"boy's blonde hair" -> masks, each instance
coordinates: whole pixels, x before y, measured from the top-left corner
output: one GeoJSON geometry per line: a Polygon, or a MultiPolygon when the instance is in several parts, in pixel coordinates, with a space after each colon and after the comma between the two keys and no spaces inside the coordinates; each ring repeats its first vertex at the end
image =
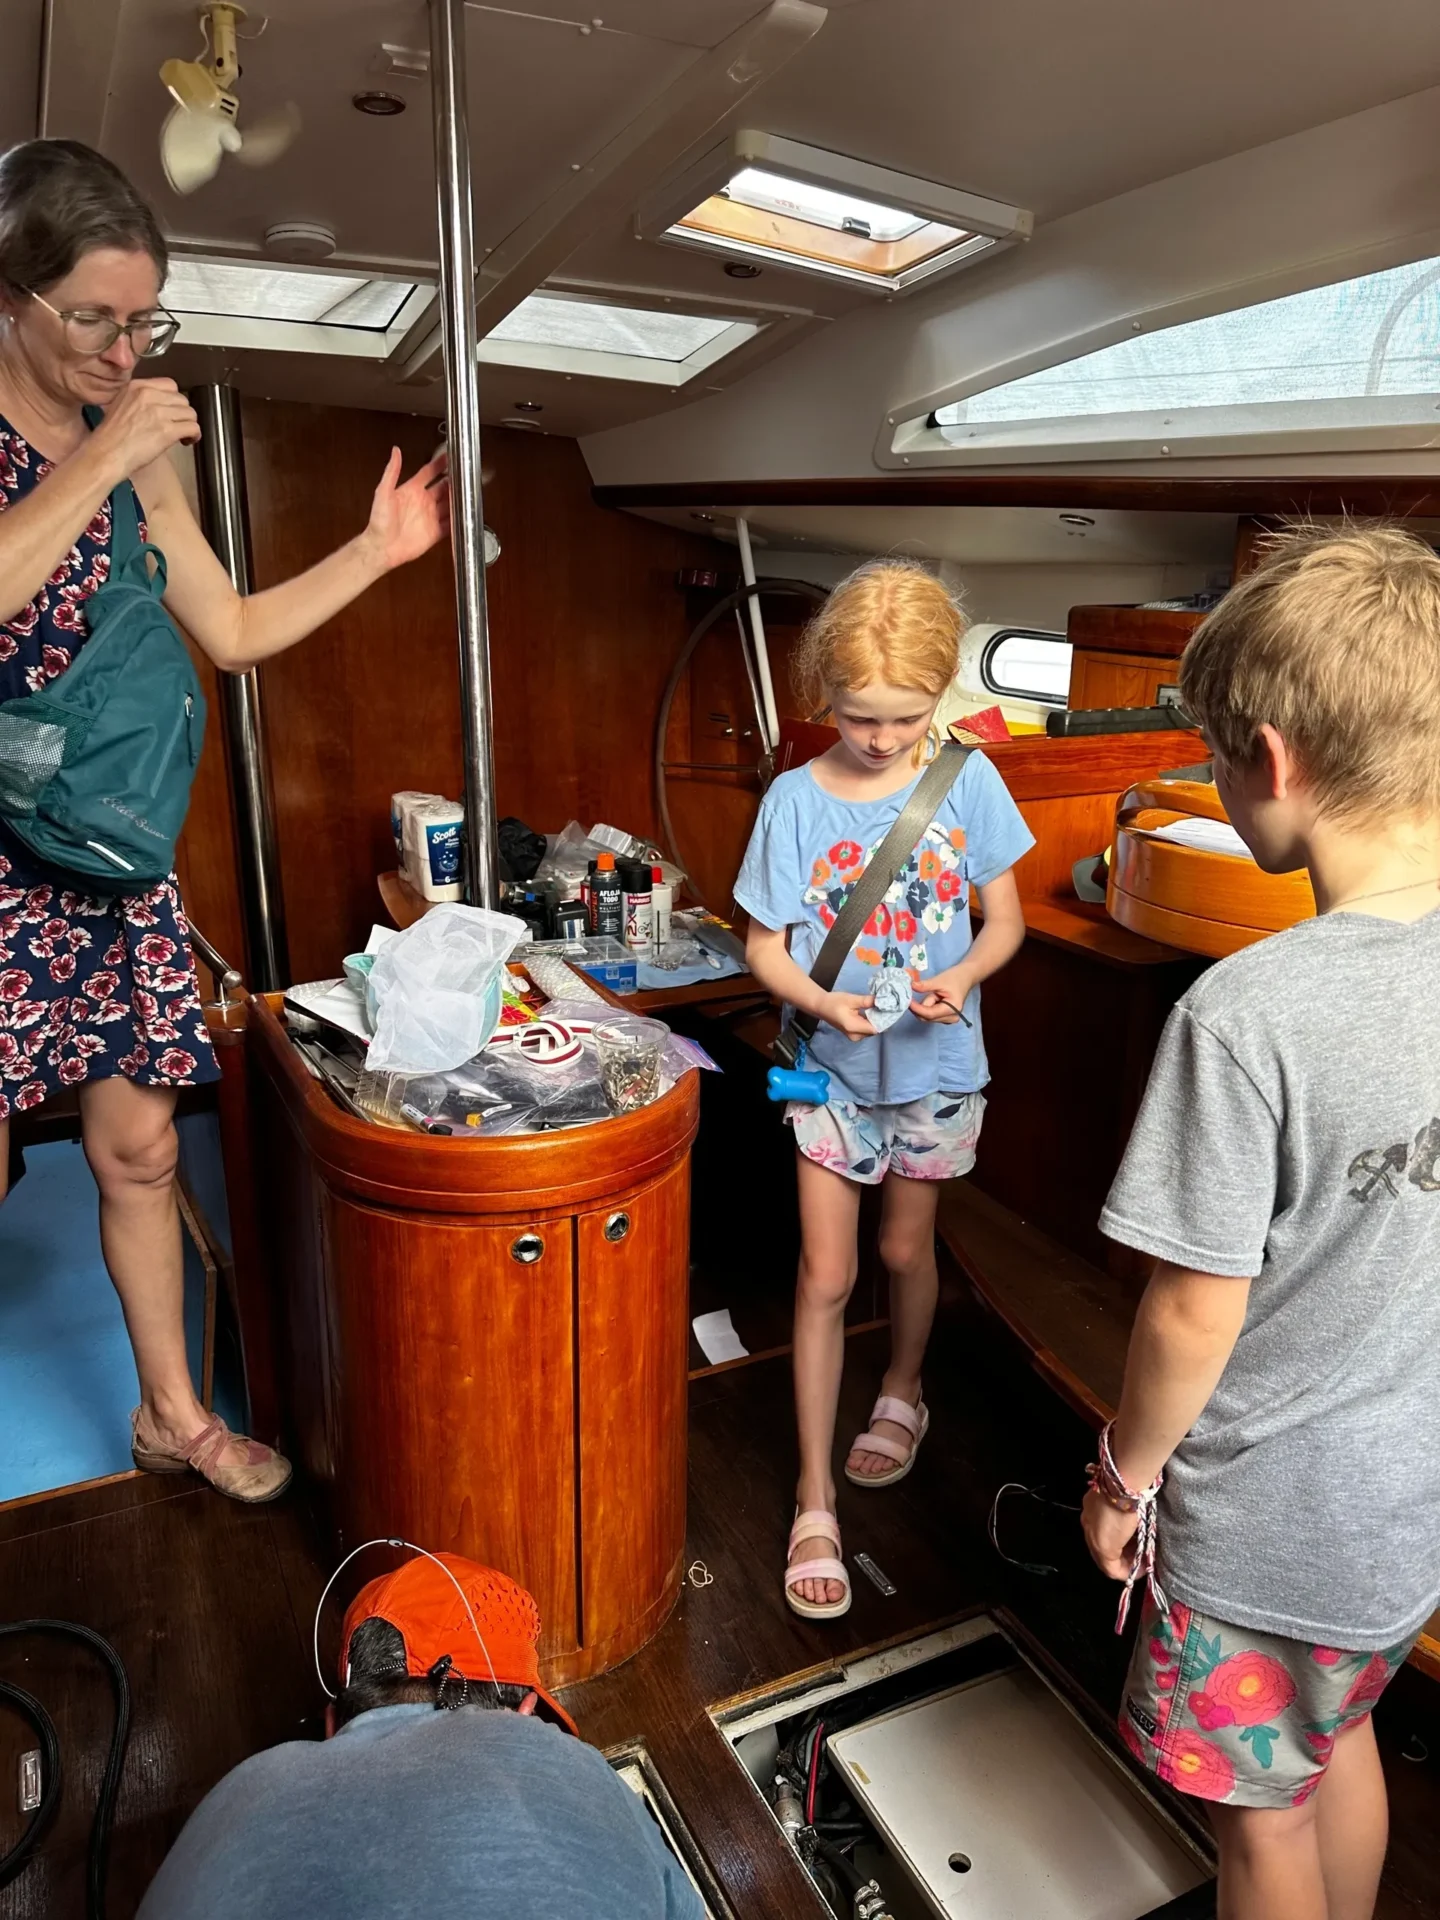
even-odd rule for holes
{"type": "Polygon", "coordinates": [[[1241,767],[1254,761],[1261,724],[1273,724],[1293,752],[1322,811],[1335,817],[1368,822],[1385,815],[1440,815],[1440,559],[1421,540],[1395,526],[1349,526],[1337,529],[1306,525],[1276,536],[1260,568],[1240,581],[1191,637],[1180,666],[1180,698],[1222,762],[1241,767]]]}
{"type": "Polygon", "coordinates": [[[966,622],[958,601],[936,576],[917,561],[886,559],[864,564],[839,584],[806,627],[793,658],[792,672],[797,691],[811,714],[818,716],[828,707],[827,689],[854,690],[879,681],[896,687],[915,688],[938,698],[954,677],[966,622]]]}

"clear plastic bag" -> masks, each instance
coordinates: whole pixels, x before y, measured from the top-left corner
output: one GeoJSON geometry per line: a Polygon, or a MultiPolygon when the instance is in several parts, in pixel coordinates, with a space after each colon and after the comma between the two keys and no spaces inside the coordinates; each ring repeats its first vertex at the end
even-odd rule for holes
{"type": "MultiPolygon", "coordinates": [[[[561,886],[563,896],[566,888],[576,886],[586,878],[590,861],[607,852],[620,858],[616,842],[626,838],[620,830],[604,827],[609,839],[598,839],[587,833],[578,821],[570,820],[558,835],[547,836],[547,849],[536,870],[535,883],[553,881],[561,886]]],[[[685,873],[650,843],[629,836],[629,845],[640,850],[633,856],[648,865],[660,864],[665,883],[678,893],[685,880],[685,873]]]]}
{"type": "Polygon", "coordinates": [[[431,1073],[453,1070],[476,1057],[495,1030],[500,1017],[504,965],[516,946],[528,937],[529,928],[518,918],[460,904],[441,904],[388,942],[375,957],[367,985],[367,1008],[375,1028],[367,1059],[368,1070],[431,1073]]]}

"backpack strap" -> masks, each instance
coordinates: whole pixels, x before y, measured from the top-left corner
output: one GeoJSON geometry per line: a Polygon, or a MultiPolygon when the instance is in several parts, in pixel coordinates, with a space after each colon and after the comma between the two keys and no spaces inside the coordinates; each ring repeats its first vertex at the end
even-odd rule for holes
{"type": "MultiPolygon", "coordinates": [[[[974,749],[948,740],[944,742],[878,849],[850,891],[811,968],[809,977],[825,991],[830,992],[856,939],[905,866],[974,749]]],[[[795,1012],[791,1025],[807,1041],[819,1024],[814,1016],[795,1012]]]]}
{"type": "MultiPolygon", "coordinates": [[[[119,483],[109,497],[111,513],[111,578],[120,578],[147,549],[147,542],[141,541],[138,502],[133,486],[127,477],[119,483]]],[[[82,409],[87,425],[92,432],[103,418],[103,411],[97,407],[87,405],[82,409]]],[[[150,586],[151,578],[147,568],[143,583],[150,586]]],[[[160,572],[163,588],[163,562],[160,572]]]]}

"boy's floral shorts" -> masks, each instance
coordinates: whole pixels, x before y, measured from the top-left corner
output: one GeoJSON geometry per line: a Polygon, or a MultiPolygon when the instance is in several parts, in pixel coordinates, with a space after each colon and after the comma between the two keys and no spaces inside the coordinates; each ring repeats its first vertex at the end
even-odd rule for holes
{"type": "Polygon", "coordinates": [[[1163,1781],[1193,1797],[1247,1807],[1280,1808],[1302,1805],[1319,1786],[1337,1739],[1366,1720],[1418,1636],[1382,1652],[1349,1652],[1304,1643],[1217,1621],[1174,1601],[1167,1620],[1148,1598],[1127,1681],[1119,1724],[1126,1746],[1163,1781]]]}
{"type": "Polygon", "coordinates": [[[890,1171],[908,1179],[944,1181],[972,1171],[986,1102],[981,1092],[961,1094],[936,1093],[904,1104],[865,1106],[833,1101],[823,1105],[788,1102],[784,1119],[794,1127],[797,1146],[805,1157],[859,1184],[880,1184],[890,1171]]]}

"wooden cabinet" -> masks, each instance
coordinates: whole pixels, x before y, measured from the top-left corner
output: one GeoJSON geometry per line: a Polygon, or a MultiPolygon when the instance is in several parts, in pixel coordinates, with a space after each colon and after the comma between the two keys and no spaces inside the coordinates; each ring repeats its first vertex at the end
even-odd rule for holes
{"type": "Polygon", "coordinates": [[[1162,659],[1148,656],[1077,651],[1073,657],[1068,706],[1075,708],[1149,707],[1160,704],[1160,687],[1173,686],[1178,682],[1178,658],[1162,659]]]}
{"type": "Polygon", "coordinates": [[[678,1593],[684,1552],[690,1146],[699,1116],[694,1073],[649,1109],[586,1129],[506,1139],[455,1141],[367,1126],[343,1114],[305,1073],[272,1011],[255,1001],[249,1026],[250,1069],[264,1229],[286,1356],[281,1389],[299,1463],[325,1493],[340,1547],[393,1535],[500,1567],[534,1592],[543,1621],[542,1670],[552,1686],[595,1675],[637,1651],[665,1619],[678,1593]]]}
{"type": "Polygon", "coordinates": [[[1073,709],[1160,705],[1159,689],[1178,682],[1179,658],[1188,639],[1203,616],[1195,613],[1160,608],[1084,606],[1071,609],[1066,630],[1073,648],[1068,704],[1073,709]]]}

